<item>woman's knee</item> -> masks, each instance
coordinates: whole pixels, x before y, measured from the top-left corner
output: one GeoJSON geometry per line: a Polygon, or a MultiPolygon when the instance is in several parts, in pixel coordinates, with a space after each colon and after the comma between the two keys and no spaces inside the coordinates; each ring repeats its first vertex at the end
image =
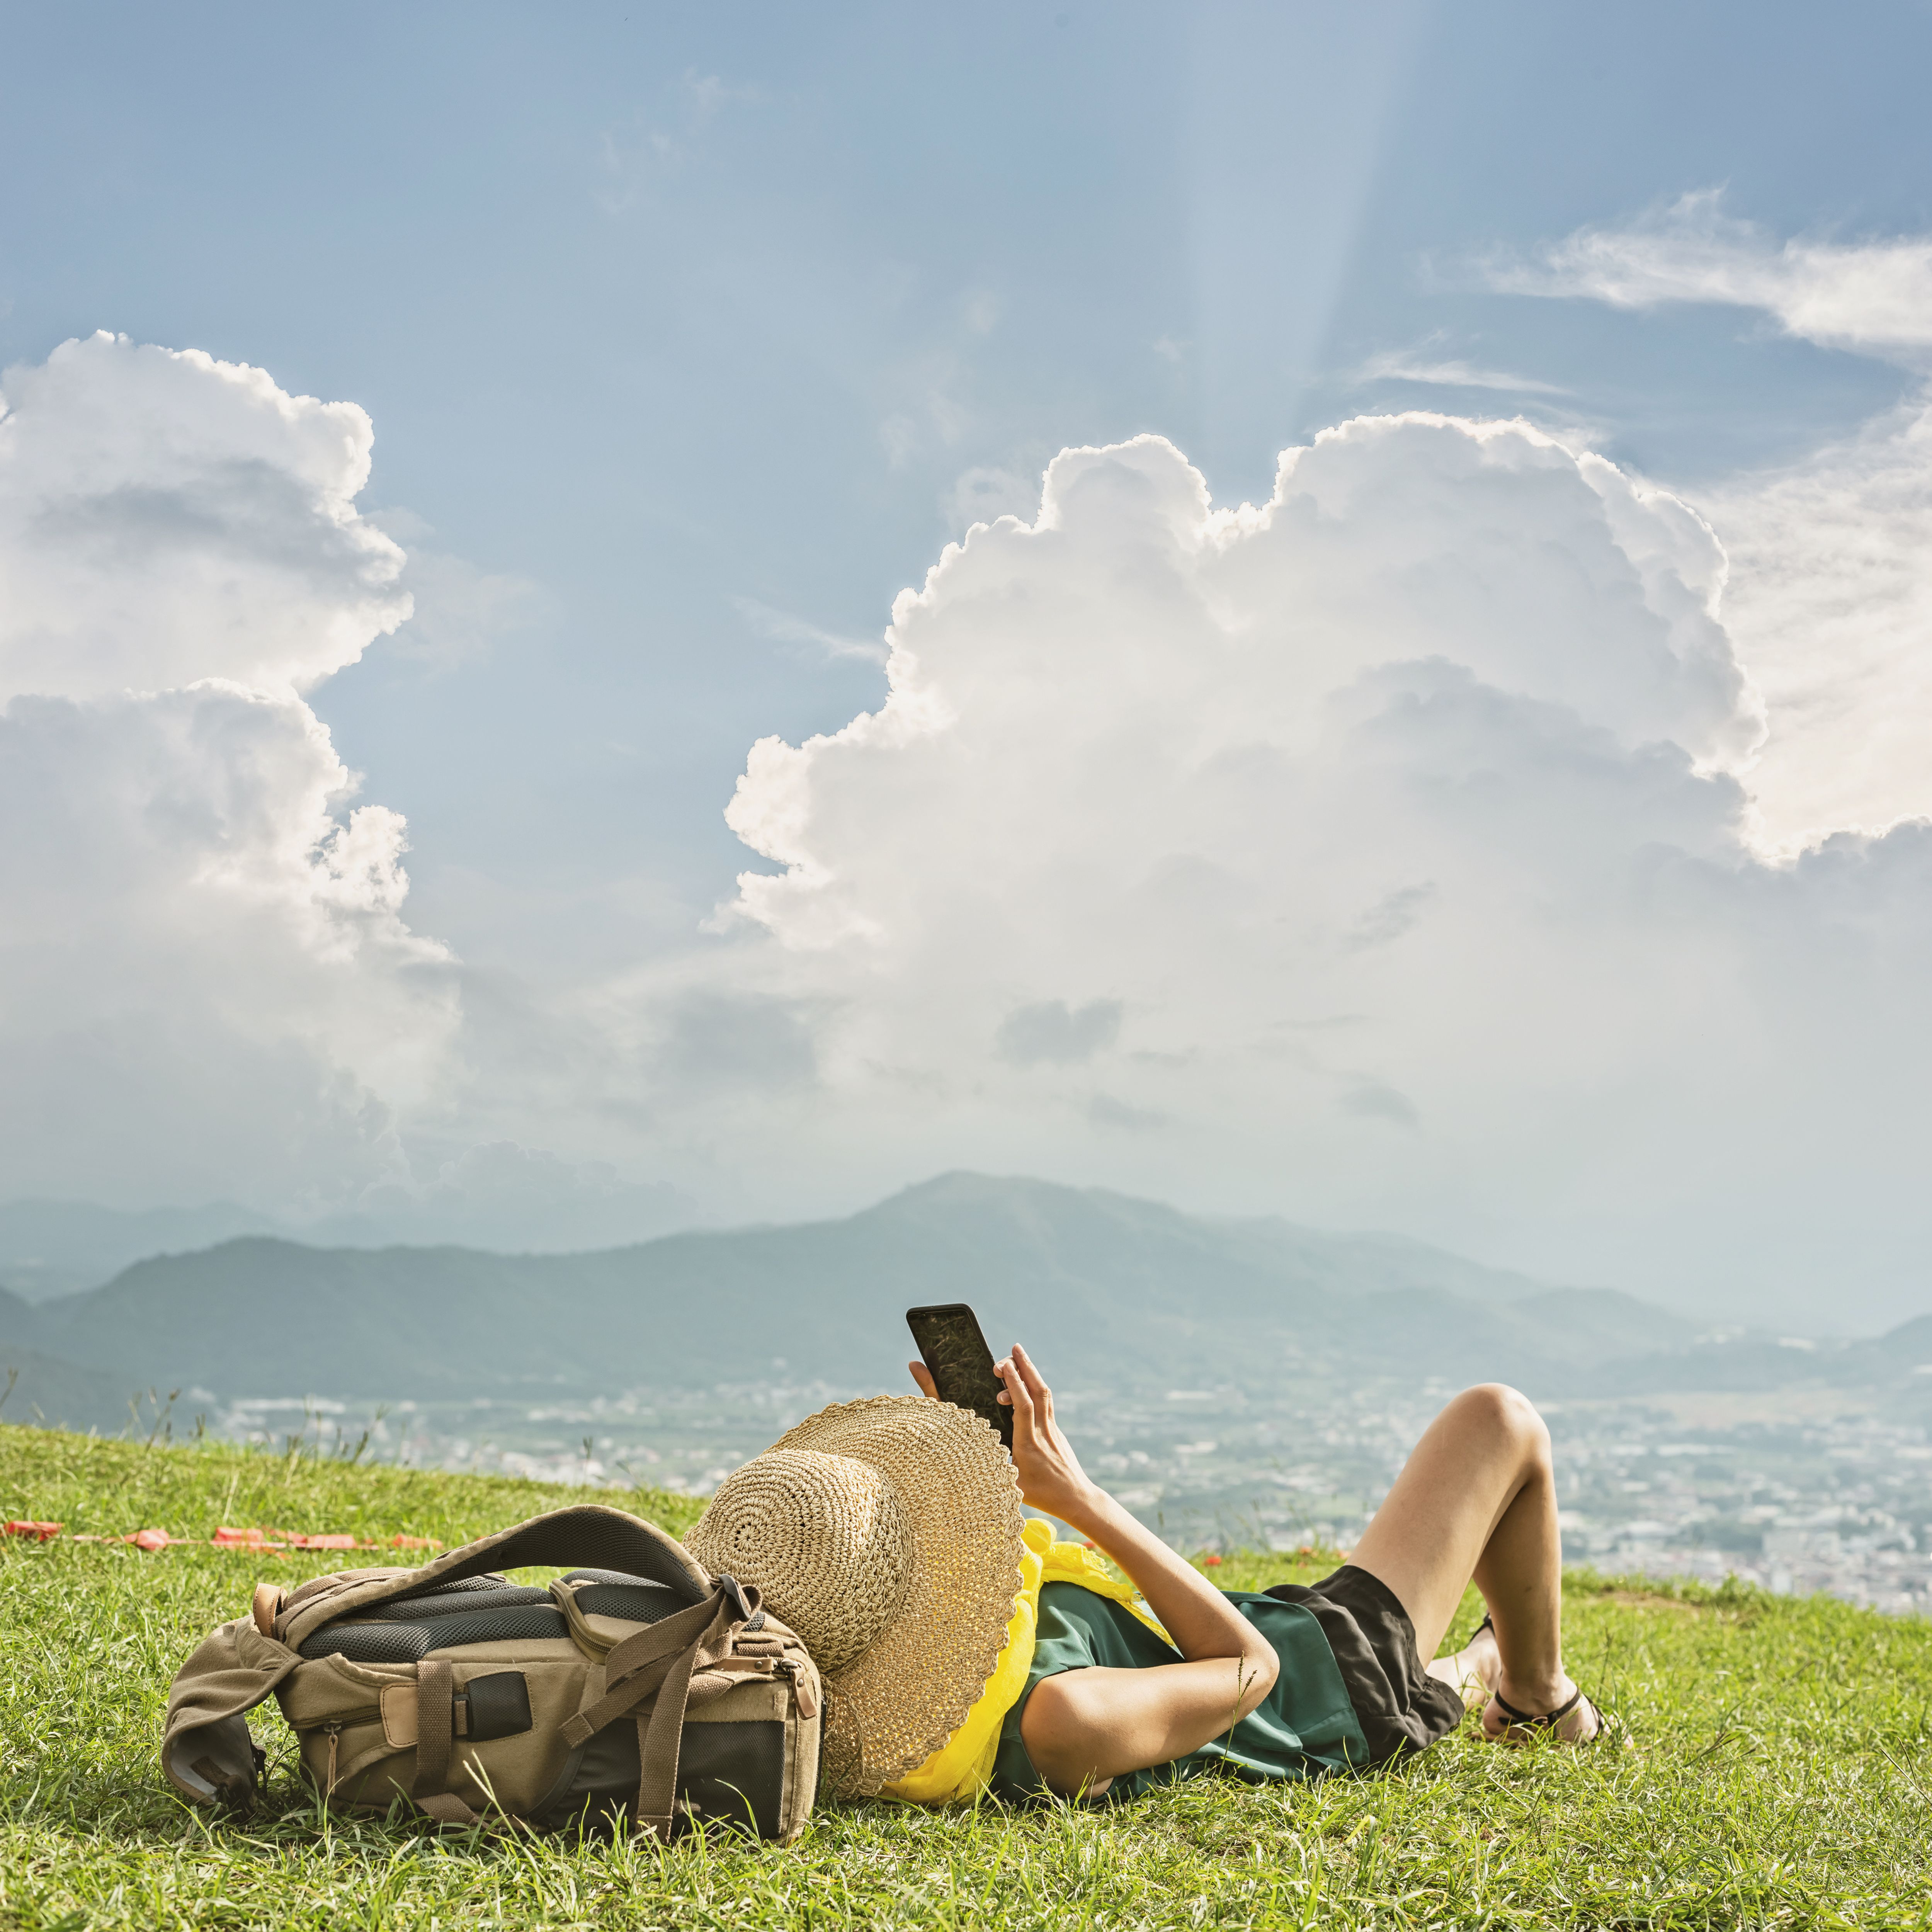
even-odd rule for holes
{"type": "Polygon", "coordinates": [[[1497,1437],[1510,1442],[1526,1456],[1546,1461],[1550,1457],[1550,1440],[1546,1425],[1533,1404],[1518,1390],[1508,1384],[1494,1382],[1477,1385],[1462,1392],[1451,1406],[1462,1411],[1463,1418],[1497,1437]]]}

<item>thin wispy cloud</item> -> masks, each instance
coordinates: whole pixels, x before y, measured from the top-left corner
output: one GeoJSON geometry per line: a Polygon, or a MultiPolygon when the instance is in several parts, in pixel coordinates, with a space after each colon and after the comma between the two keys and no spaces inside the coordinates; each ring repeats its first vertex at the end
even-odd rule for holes
{"type": "Polygon", "coordinates": [[[1361,385],[1380,381],[1397,381],[1420,385],[1534,394],[1568,395],[1573,392],[1564,386],[1514,372],[1482,368],[1458,358],[1426,359],[1419,350],[1386,351],[1366,359],[1355,372],[1355,381],[1361,385]]]}
{"type": "Polygon", "coordinates": [[[763,101],[762,91],[754,85],[730,83],[716,74],[706,75],[688,68],[680,80],[680,92],[691,124],[699,130],[709,124],[726,106],[734,104],[756,104],[763,101]]]}
{"type": "Polygon", "coordinates": [[[1011,464],[981,464],[968,467],[940,499],[940,508],[950,524],[962,531],[978,523],[990,523],[1002,515],[1012,515],[1029,523],[1037,513],[1040,493],[1040,467],[1023,468],[1011,464]]]}
{"type": "Polygon", "coordinates": [[[527,627],[548,605],[542,586],[522,574],[489,571],[433,545],[435,530],[426,520],[403,507],[364,512],[363,520],[408,550],[397,587],[412,600],[411,616],[394,635],[393,651],[441,672],[486,656],[498,642],[527,627]]]}
{"type": "Polygon", "coordinates": [[[596,197],[608,214],[626,212],[656,182],[681,172],[695,157],[699,143],[727,107],[760,104],[764,97],[755,86],[737,85],[691,68],[682,76],[668,116],[648,120],[640,111],[624,124],[604,129],[596,136],[597,155],[603,179],[596,197]]]}
{"type": "Polygon", "coordinates": [[[1726,214],[1720,188],[1687,194],[1666,208],[1624,225],[1582,227],[1530,260],[1493,258],[1481,266],[1484,279],[1496,291],[1546,298],[1587,298],[1630,310],[1692,302],[1756,309],[1774,319],[1788,334],[1826,346],[1856,349],[1922,367],[1932,346],[1932,238],[1913,237],[1848,242],[1801,236],[1780,241],[1756,225],[1726,214]]]}
{"type": "Polygon", "coordinates": [[[854,638],[827,630],[804,619],[748,597],[734,595],[729,601],[758,634],[775,642],[812,646],[831,659],[857,659],[883,665],[887,658],[888,648],[884,640],[854,638]]]}

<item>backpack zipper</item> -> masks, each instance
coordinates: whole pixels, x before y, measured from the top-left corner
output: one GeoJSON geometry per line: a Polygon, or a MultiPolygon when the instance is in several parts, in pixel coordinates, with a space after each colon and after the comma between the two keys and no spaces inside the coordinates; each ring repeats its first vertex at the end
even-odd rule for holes
{"type": "Polygon", "coordinates": [[[332,1795],[335,1787],[340,1736],[345,1728],[354,1724],[380,1721],[381,1714],[379,1706],[359,1709],[325,1722],[320,1727],[328,1738],[328,1756],[325,1785],[325,1796],[332,1795]]]}

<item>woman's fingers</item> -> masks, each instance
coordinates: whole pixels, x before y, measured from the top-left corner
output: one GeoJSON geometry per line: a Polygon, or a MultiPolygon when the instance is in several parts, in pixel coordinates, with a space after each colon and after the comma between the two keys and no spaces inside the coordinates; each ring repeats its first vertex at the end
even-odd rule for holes
{"type": "Polygon", "coordinates": [[[928,1397],[937,1399],[936,1386],[930,1371],[922,1361],[914,1361],[908,1364],[911,1376],[923,1394],[928,1397]]]}
{"type": "Polygon", "coordinates": [[[1036,1421],[1034,1399],[1024,1375],[1012,1357],[996,1365],[1007,1391],[1007,1398],[1014,1410],[1016,1439],[1023,1429],[1030,1438],[1036,1421]]]}
{"type": "Polygon", "coordinates": [[[1022,1345],[1014,1344],[1011,1358],[1019,1370],[1021,1378],[1035,1406],[1040,1411],[1042,1420],[1050,1422],[1052,1416],[1052,1399],[1051,1391],[1022,1345]]]}

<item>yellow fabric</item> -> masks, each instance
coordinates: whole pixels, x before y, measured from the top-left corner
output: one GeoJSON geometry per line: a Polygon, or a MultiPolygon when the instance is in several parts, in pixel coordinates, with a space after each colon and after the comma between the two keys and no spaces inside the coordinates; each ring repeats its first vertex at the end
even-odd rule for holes
{"type": "Polygon", "coordinates": [[[1165,1640],[1171,1641],[1131,1586],[1114,1578],[1094,1552],[1080,1544],[1055,1540],[1047,1522],[1033,1518],[1024,1525],[1020,1587],[1010,1622],[1006,1641],[980,1697],[945,1744],[908,1776],[884,1787],[883,1796],[904,1802],[934,1806],[970,1799],[989,1784],[1002,1724],[1025,1688],[1035,1647],[1040,1591],[1046,1582],[1072,1582],[1120,1604],[1165,1640]]]}

